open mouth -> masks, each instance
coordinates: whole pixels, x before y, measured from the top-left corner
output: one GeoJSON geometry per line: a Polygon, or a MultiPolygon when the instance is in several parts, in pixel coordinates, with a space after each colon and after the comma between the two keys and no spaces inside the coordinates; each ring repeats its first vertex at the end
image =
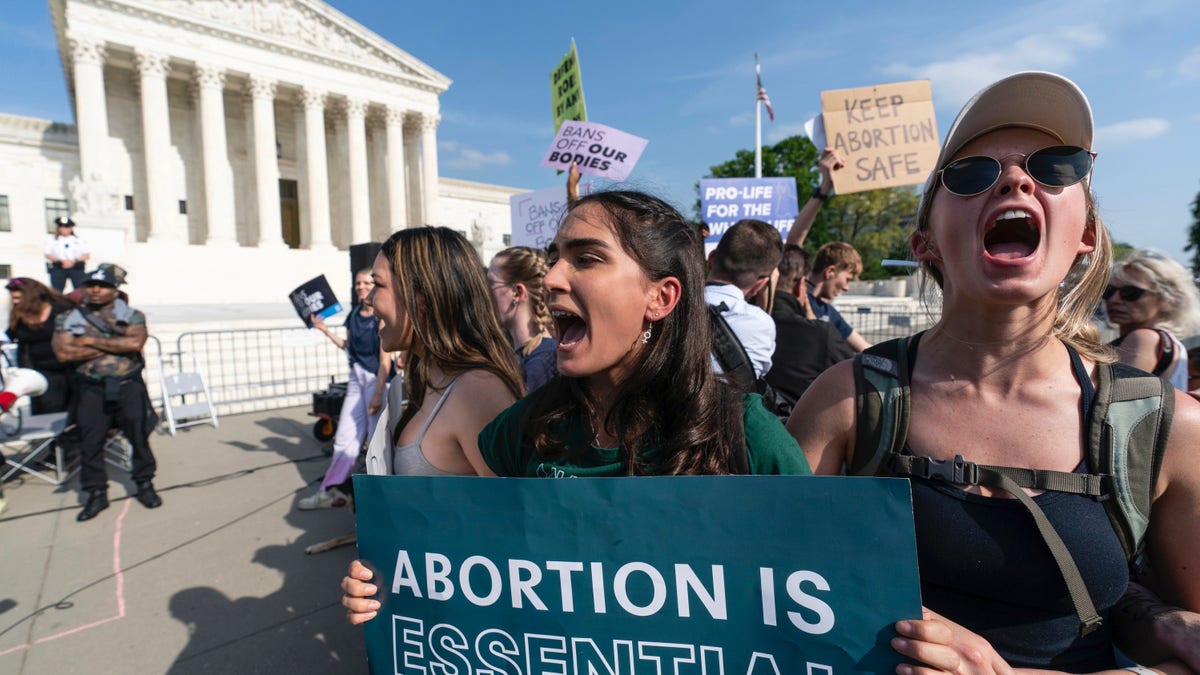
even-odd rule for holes
{"type": "Polygon", "coordinates": [[[563,310],[552,310],[551,315],[555,322],[559,345],[563,347],[570,347],[580,342],[586,334],[587,324],[581,317],[571,312],[563,310]]]}
{"type": "Polygon", "coordinates": [[[1040,242],[1040,231],[1034,219],[1028,212],[1018,209],[1010,209],[1000,214],[987,230],[984,237],[984,247],[988,255],[996,259],[1014,260],[1028,257],[1036,251],[1040,242]]]}

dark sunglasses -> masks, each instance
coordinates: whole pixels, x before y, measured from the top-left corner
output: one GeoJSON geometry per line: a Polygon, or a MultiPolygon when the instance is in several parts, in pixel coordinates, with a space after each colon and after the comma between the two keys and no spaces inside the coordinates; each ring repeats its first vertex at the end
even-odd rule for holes
{"type": "Polygon", "coordinates": [[[1138,301],[1141,297],[1149,291],[1147,289],[1131,285],[1117,287],[1109,285],[1104,291],[1102,296],[1104,300],[1109,300],[1113,294],[1118,294],[1123,301],[1132,302],[1138,301]]]}
{"type": "MultiPolygon", "coordinates": [[[[1081,182],[1091,171],[1096,153],[1076,146],[1052,146],[1035,151],[1026,156],[1023,165],[1025,172],[1038,183],[1048,187],[1062,188],[1081,182]]],[[[941,183],[950,193],[965,197],[974,196],[990,189],[999,180],[1003,166],[999,159],[986,156],[969,156],[951,162],[939,171],[941,183]]]]}

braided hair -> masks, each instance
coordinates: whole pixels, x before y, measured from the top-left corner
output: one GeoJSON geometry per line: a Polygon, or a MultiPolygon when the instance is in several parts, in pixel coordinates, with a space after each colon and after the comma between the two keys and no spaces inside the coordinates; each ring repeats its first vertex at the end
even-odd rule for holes
{"type": "Polygon", "coordinates": [[[515,246],[504,249],[494,256],[493,262],[505,282],[511,284],[521,283],[526,287],[530,310],[535,327],[534,336],[522,349],[522,354],[528,356],[539,346],[544,336],[552,331],[552,322],[546,301],[546,294],[544,288],[544,279],[549,269],[545,252],[541,250],[525,246],[515,246]]]}

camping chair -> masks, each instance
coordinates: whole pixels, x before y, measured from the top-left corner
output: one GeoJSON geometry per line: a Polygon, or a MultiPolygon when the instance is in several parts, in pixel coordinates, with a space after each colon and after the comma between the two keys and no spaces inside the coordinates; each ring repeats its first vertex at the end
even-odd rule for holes
{"type": "Polygon", "coordinates": [[[15,409],[4,416],[19,418],[0,424],[0,444],[7,450],[14,450],[17,455],[9,457],[7,452],[0,480],[6,480],[18,472],[22,471],[59,486],[68,480],[74,472],[68,473],[63,448],[57,441],[66,428],[67,412],[33,415],[27,414],[27,409],[19,410],[15,409]]]}

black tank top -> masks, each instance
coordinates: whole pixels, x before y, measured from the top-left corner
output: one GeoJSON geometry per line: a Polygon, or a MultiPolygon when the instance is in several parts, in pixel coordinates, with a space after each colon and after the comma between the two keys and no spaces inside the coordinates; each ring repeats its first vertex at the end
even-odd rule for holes
{"type": "MultiPolygon", "coordinates": [[[[1110,608],[1121,598],[1129,583],[1126,556],[1101,503],[1085,496],[1050,492],[1033,497],[1066,544],[1104,622],[1100,630],[1079,638],[1079,623],[1061,574],[1026,509],[1015,499],[974,495],[944,483],[914,478],[912,484],[919,566],[924,605],[983,636],[1011,666],[1086,672],[1116,667],[1109,621],[1110,608]]],[[[1075,374],[1083,394],[1081,403],[1086,425],[1095,395],[1094,388],[1078,354],[1068,346],[1075,374]]],[[[915,364],[916,350],[912,344],[909,363],[915,364]]],[[[1087,472],[1086,459],[1075,472],[1087,472]]]]}

